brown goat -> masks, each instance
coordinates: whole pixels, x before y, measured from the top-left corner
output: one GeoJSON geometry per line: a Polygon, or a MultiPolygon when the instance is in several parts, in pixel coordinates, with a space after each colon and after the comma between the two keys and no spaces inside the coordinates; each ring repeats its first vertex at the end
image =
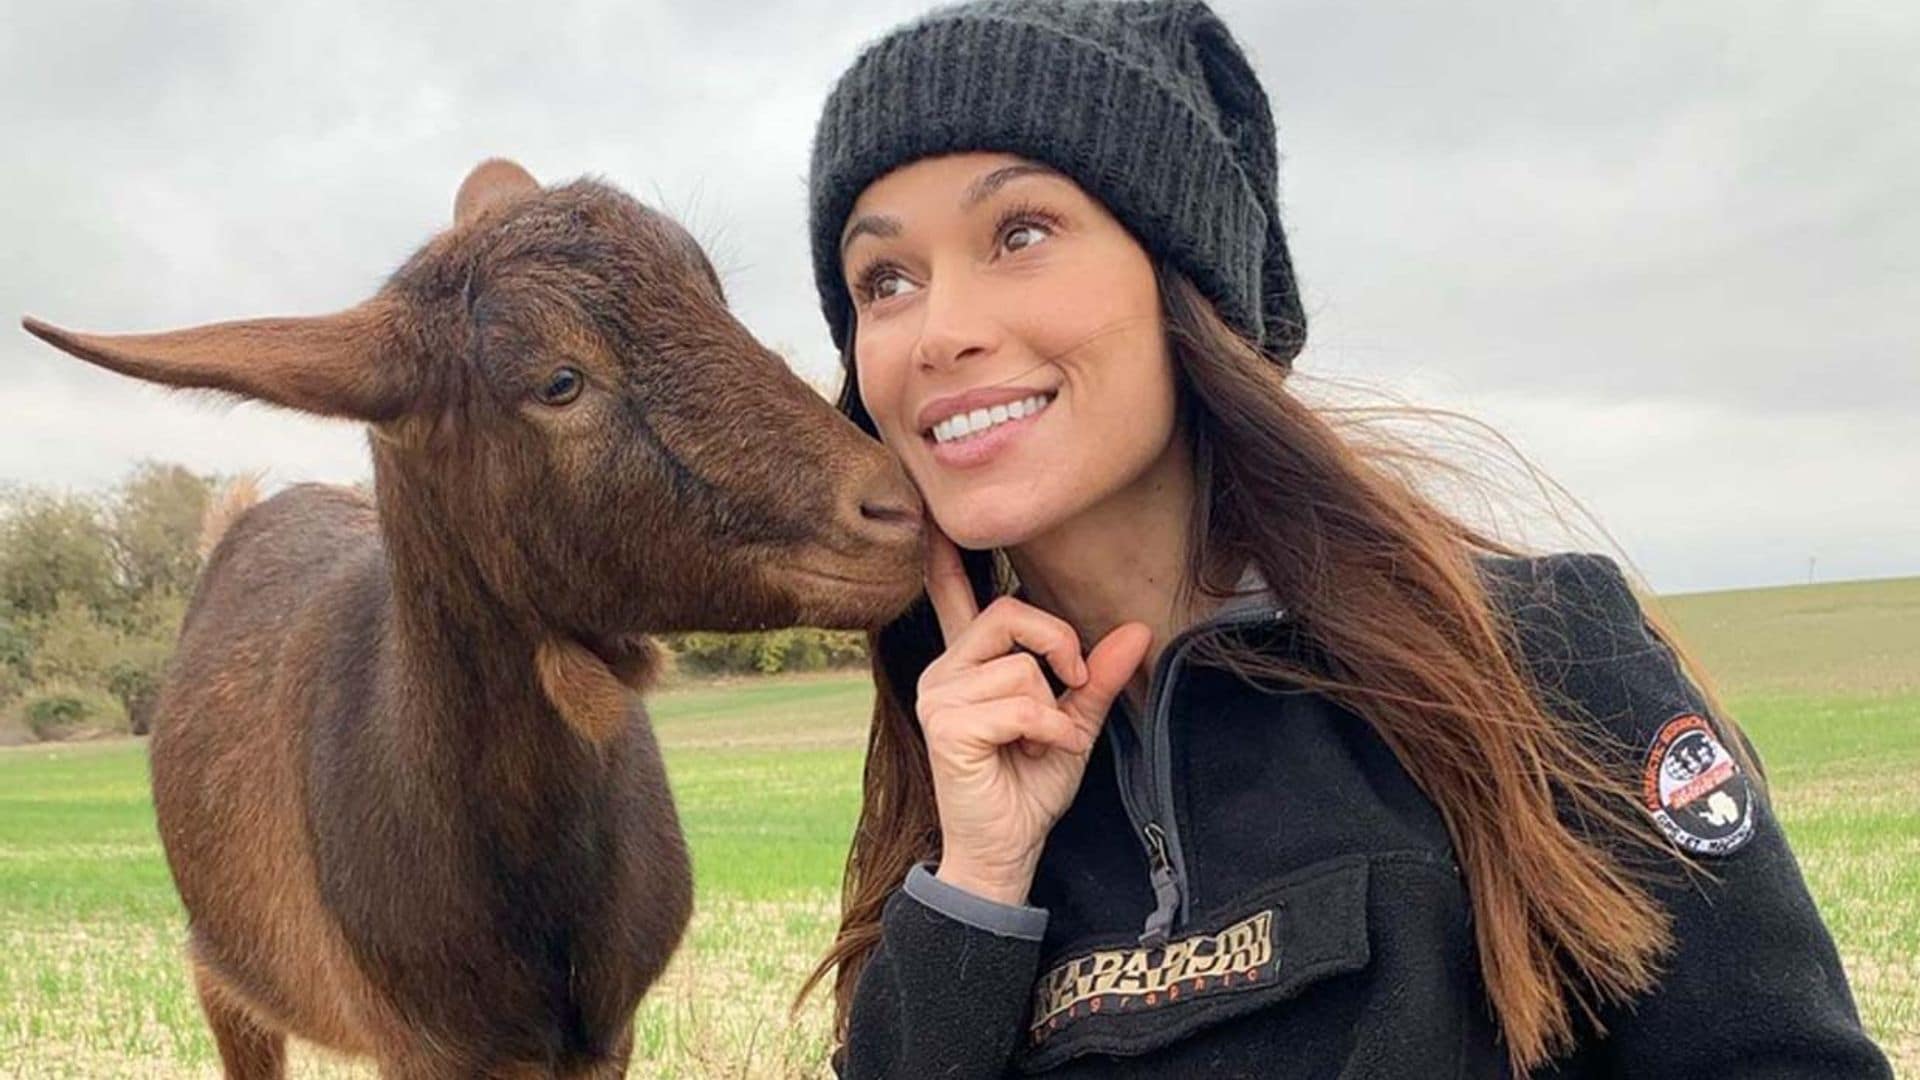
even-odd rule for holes
{"type": "Polygon", "coordinates": [[[872,625],[892,617],[919,592],[920,502],[901,469],[730,316],[711,264],[679,225],[604,184],[585,180],[544,190],[516,164],[485,162],[460,187],[453,227],[422,247],[369,302],[330,317],[241,321],[154,335],[81,335],[26,319],[27,329],[77,357],[148,381],[220,391],[369,424],[376,500],[339,487],[298,485],[243,512],[214,547],[189,609],[156,717],[149,758],[160,833],[188,918],[191,965],[228,1077],[282,1076],[287,1034],[375,1060],[390,1077],[624,1075],[637,1003],[677,946],[692,908],[689,861],[654,736],[636,696],[656,666],[647,631],[872,625]]]}

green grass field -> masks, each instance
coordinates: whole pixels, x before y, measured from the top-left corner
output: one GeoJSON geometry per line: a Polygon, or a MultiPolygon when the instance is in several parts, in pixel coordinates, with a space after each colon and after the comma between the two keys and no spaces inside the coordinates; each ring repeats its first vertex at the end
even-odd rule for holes
{"type": "MultiPolygon", "coordinates": [[[[665,690],[651,700],[696,864],[698,906],[687,943],[638,1015],[638,1076],[824,1076],[824,1002],[818,998],[790,1022],[785,1003],[830,936],[840,867],[855,811],[869,690],[864,676],[832,675],[744,681],[665,690]]],[[[1865,1020],[1905,1071],[1920,1074],[1920,579],[1670,597],[1663,604],[1705,663],[1767,761],[1774,801],[1847,963],[1865,1020]]],[[[0,750],[0,1076],[53,1077],[217,1075],[217,1062],[179,959],[183,920],[156,842],[141,742],[121,741],[0,750]]],[[[371,1076],[298,1047],[295,1076],[371,1076]]]]}

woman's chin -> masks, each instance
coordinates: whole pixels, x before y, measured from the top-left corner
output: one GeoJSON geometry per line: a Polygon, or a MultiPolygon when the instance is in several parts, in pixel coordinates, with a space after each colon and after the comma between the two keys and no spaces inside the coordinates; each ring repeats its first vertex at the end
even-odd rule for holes
{"type": "Polygon", "coordinates": [[[983,550],[1016,547],[1038,533],[1040,524],[1029,508],[1000,505],[977,505],[967,501],[949,508],[937,508],[932,512],[936,523],[958,547],[968,550],[983,550]]]}

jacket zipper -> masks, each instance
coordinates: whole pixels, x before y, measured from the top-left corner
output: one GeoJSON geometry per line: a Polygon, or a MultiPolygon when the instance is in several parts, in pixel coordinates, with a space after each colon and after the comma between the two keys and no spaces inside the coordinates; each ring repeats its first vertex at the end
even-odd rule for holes
{"type": "MultiPolygon", "coordinates": [[[[1190,891],[1173,808],[1170,723],[1173,677],[1186,648],[1198,633],[1284,617],[1284,609],[1262,607],[1235,611],[1192,626],[1178,633],[1163,649],[1150,676],[1146,712],[1147,722],[1138,752],[1144,755],[1149,790],[1136,791],[1126,749],[1135,736],[1130,721],[1123,717],[1124,732],[1111,739],[1122,804],[1145,849],[1155,904],[1138,939],[1142,947],[1163,947],[1177,921],[1183,922],[1190,917],[1190,891]]],[[[1125,710],[1124,697],[1116,701],[1125,710]]]]}

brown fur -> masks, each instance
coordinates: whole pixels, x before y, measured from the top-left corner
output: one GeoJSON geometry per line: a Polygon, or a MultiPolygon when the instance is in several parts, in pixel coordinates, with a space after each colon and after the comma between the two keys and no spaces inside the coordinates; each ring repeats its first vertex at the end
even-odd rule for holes
{"type": "Polygon", "coordinates": [[[688,858],[647,716],[634,696],[658,666],[647,632],[788,625],[871,626],[892,617],[918,593],[920,504],[897,464],[749,336],[728,313],[712,268],[679,226],[606,185],[584,181],[545,191],[511,163],[490,162],[463,184],[455,226],[425,246],[370,301],[335,317],[259,320],[146,336],[80,335],[28,320],[29,330],[84,359],[170,385],[216,389],[369,424],[377,501],[350,489],[300,484],[220,525],[162,693],[150,753],[159,831],[188,916],[195,977],[229,1077],[282,1076],[287,1033],[377,1061],[390,1077],[613,1076],[625,1073],[634,1007],[679,943],[692,903],[688,858]],[[539,398],[562,365],[579,370],[586,388],[567,405],[539,398]]]}
{"type": "Polygon", "coordinates": [[[628,688],[608,665],[578,643],[561,639],[549,639],[536,646],[535,665],[542,690],[571,728],[588,742],[599,745],[616,732],[625,720],[628,688]]]}

